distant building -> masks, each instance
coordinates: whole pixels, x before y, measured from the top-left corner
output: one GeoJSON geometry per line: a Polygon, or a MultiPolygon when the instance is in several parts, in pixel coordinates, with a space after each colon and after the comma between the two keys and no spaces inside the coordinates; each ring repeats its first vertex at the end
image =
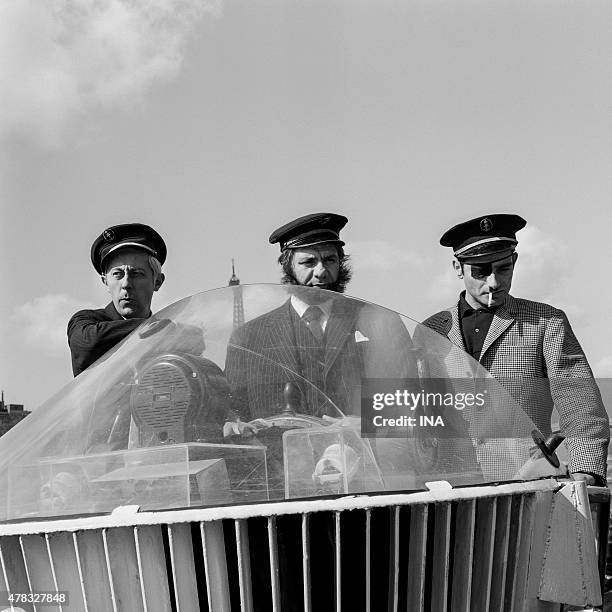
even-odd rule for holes
{"type": "Polygon", "coordinates": [[[0,436],[4,434],[20,421],[30,414],[30,411],[26,411],[23,404],[6,404],[4,398],[4,391],[1,391],[0,396],[0,436]]]}

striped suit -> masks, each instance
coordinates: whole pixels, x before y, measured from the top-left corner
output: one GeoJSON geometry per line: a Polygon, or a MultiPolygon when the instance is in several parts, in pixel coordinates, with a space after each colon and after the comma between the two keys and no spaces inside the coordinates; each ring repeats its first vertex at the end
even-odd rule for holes
{"type": "MultiPolygon", "coordinates": [[[[570,472],[587,472],[605,479],[607,451],[609,436],[609,420],[589,364],[564,312],[546,304],[509,296],[496,312],[482,348],[479,362],[506,390],[545,435],[551,432],[551,414],[554,406],[559,411],[561,432],[565,435],[570,457],[570,472]]],[[[438,313],[424,321],[424,325],[445,336],[458,347],[465,350],[456,304],[449,309],[438,313]]]]}
{"type": "Polygon", "coordinates": [[[273,415],[284,409],[283,388],[288,381],[296,382],[302,391],[302,403],[298,412],[319,416],[326,414],[335,416],[336,412],[319,389],[345,414],[359,414],[361,377],[404,378],[416,376],[416,363],[413,355],[410,335],[397,315],[388,311],[349,299],[336,299],[333,304],[322,344],[318,342],[288,301],[278,308],[244,324],[233,333],[228,346],[225,373],[232,390],[233,406],[244,420],[273,415]]]}

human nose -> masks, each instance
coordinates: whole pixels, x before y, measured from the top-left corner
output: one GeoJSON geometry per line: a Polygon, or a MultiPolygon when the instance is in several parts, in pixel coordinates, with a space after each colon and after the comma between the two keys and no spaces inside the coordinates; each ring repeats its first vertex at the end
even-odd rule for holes
{"type": "Polygon", "coordinates": [[[130,271],[125,271],[125,272],[121,280],[121,286],[123,287],[127,287],[131,286],[132,282],[132,275],[128,272],[130,271]]]}
{"type": "Polygon", "coordinates": [[[323,262],[318,262],[314,270],[314,275],[319,279],[325,276],[327,272],[327,269],[323,262]]]}
{"type": "Polygon", "coordinates": [[[499,280],[495,273],[491,273],[487,278],[487,284],[490,290],[493,291],[499,288],[500,285],[499,280]]]}

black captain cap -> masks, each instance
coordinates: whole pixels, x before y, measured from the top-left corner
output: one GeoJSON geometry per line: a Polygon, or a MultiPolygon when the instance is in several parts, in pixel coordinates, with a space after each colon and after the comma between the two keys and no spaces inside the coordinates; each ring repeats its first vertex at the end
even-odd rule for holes
{"type": "Polygon", "coordinates": [[[91,260],[94,267],[99,274],[103,273],[102,262],[112,253],[121,248],[128,248],[141,249],[153,256],[162,264],[166,261],[167,251],[164,240],[154,229],[147,225],[136,223],[118,225],[107,228],[93,243],[91,249],[91,260]]]}
{"type": "Polygon", "coordinates": [[[347,217],[333,213],[315,213],[301,217],[290,222],[273,231],[269,238],[271,244],[279,243],[281,250],[312,246],[323,243],[332,242],[343,247],[345,243],[339,238],[339,233],[348,221],[347,217]]]}
{"type": "Polygon", "coordinates": [[[518,215],[512,214],[493,214],[475,218],[460,224],[456,225],[444,233],[440,240],[441,246],[453,247],[454,255],[461,263],[474,264],[480,264],[491,263],[506,258],[514,252],[517,244],[516,232],[525,227],[526,221],[518,215]]]}

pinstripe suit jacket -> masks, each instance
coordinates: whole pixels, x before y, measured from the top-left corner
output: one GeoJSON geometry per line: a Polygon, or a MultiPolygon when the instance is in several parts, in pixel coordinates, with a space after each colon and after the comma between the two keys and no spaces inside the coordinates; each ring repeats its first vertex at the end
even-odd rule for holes
{"type": "MultiPolygon", "coordinates": [[[[545,435],[550,434],[552,408],[556,407],[560,417],[560,426],[569,451],[571,472],[586,472],[605,478],[609,428],[609,420],[589,364],[564,312],[546,304],[509,296],[496,312],[482,348],[480,362],[500,383],[545,435]]],[[[424,321],[424,325],[444,335],[457,346],[465,350],[459,319],[458,303],[449,309],[438,313],[424,321]]]]}
{"type": "Polygon", "coordinates": [[[243,419],[269,416],[282,411],[284,406],[283,389],[288,381],[296,382],[302,391],[302,404],[298,412],[319,416],[326,414],[336,416],[336,411],[315,388],[323,391],[332,402],[346,414],[359,414],[361,377],[399,378],[415,377],[417,372],[410,335],[398,316],[391,312],[352,300],[339,299],[334,302],[326,328],[324,346],[320,345],[288,301],[278,308],[244,324],[233,333],[228,346],[225,371],[232,393],[234,408],[243,419]]]}

